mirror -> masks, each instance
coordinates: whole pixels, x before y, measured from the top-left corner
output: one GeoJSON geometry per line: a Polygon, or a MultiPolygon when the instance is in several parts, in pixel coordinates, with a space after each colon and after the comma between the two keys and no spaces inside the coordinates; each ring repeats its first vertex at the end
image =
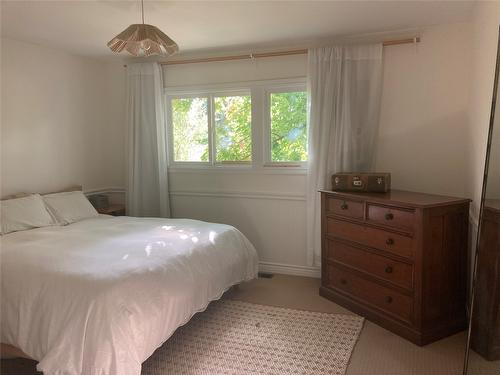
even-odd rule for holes
{"type": "Polygon", "coordinates": [[[474,270],[467,348],[464,364],[464,375],[500,374],[500,98],[498,77],[500,73],[500,39],[499,39],[493,96],[487,147],[485,170],[479,218],[479,222],[474,270]]]}

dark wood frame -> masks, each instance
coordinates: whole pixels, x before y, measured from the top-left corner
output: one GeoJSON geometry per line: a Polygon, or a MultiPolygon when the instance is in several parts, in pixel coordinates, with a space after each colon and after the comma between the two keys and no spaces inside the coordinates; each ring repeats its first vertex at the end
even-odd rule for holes
{"type": "Polygon", "coordinates": [[[497,46],[497,51],[495,72],[491,108],[488,134],[485,161],[483,179],[483,183],[481,197],[476,240],[476,249],[474,259],[474,265],[472,279],[472,286],[471,295],[469,303],[469,320],[463,370],[463,375],[467,375],[468,363],[469,361],[472,323],[472,317],[474,312],[475,290],[477,278],[477,270],[479,249],[481,240],[481,229],[483,220],[484,206],[486,195],[486,190],[488,178],[488,171],[491,152],[491,148],[493,137],[493,129],[495,118],[495,113],[499,83],[500,65],[500,26],[499,29],[499,36],[497,46]]]}

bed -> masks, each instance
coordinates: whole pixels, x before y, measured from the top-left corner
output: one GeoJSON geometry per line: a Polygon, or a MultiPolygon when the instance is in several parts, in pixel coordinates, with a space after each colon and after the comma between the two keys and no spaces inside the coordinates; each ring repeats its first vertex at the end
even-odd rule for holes
{"type": "Polygon", "coordinates": [[[230,286],[257,277],[257,255],[251,243],[235,227],[192,220],[98,216],[64,226],[56,225],[10,233],[1,237],[1,342],[18,348],[30,357],[38,361],[37,369],[47,375],[140,375],[142,363],[195,313],[204,310],[211,301],[219,298],[230,286]]]}

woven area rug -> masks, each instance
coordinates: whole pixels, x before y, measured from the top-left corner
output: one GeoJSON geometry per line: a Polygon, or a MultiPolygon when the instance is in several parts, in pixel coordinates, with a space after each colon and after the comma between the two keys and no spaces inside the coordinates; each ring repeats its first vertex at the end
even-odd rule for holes
{"type": "Polygon", "coordinates": [[[195,315],[188,324],[178,329],[174,335],[143,364],[142,375],[190,374],[194,375],[205,374],[335,374],[341,375],[345,374],[351,355],[363,325],[363,318],[354,315],[332,314],[312,312],[259,305],[239,301],[221,300],[210,304],[206,311],[195,315]]]}

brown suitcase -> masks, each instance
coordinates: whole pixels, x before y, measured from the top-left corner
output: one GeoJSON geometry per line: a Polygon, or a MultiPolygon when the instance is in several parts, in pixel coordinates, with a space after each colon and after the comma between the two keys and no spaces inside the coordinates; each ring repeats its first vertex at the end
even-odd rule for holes
{"type": "Polygon", "coordinates": [[[391,177],[391,173],[365,173],[343,172],[332,175],[332,191],[347,191],[370,192],[379,192],[384,193],[390,191],[391,177]]]}

